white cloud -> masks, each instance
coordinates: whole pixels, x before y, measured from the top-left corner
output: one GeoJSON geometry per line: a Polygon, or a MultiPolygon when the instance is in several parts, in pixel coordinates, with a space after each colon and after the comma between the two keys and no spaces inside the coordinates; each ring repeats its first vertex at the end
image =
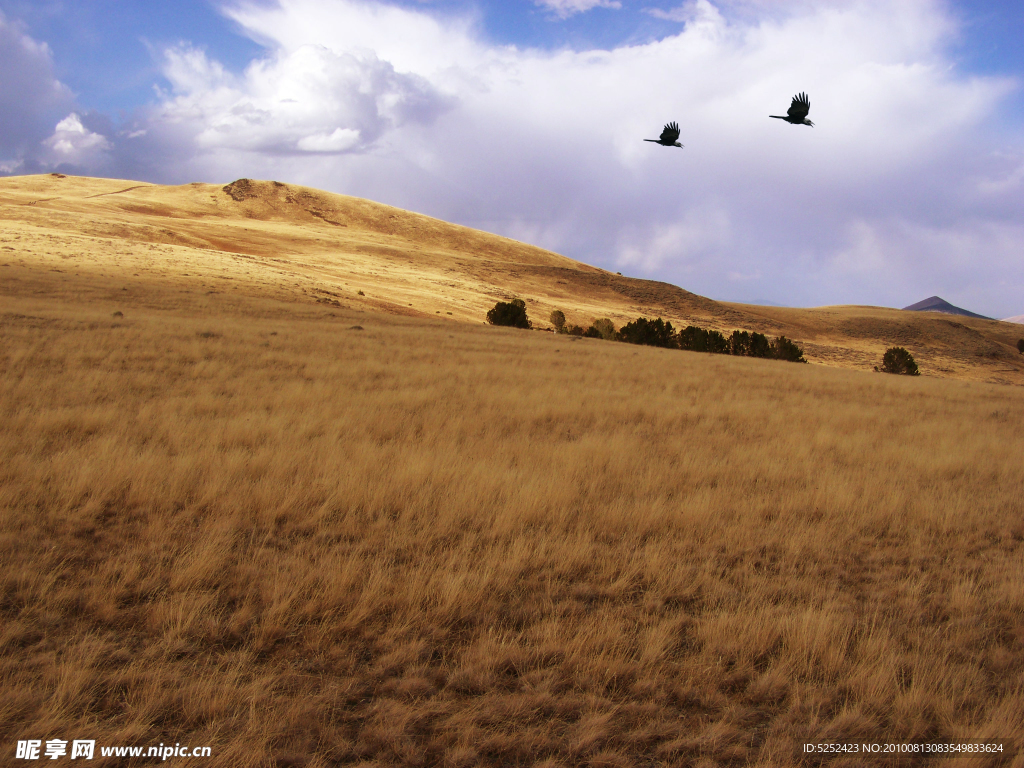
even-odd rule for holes
{"type": "Polygon", "coordinates": [[[314,152],[341,152],[349,149],[356,145],[360,136],[359,131],[351,129],[339,128],[328,135],[323,133],[306,136],[298,140],[297,146],[300,150],[314,152]]]}
{"type": "Polygon", "coordinates": [[[4,117],[0,122],[0,171],[7,173],[32,170],[38,143],[46,137],[60,115],[66,115],[73,102],[71,92],[55,76],[51,51],[45,43],[38,42],[23,32],[19,25],[10,21],[0,12],[0,86],[0,113],[4,117]]]}
{"type": "Polygon", "coordinates": [[[967,215],[948,223],[934,224],[895,217],[856,222],[848,228],[845,248],[839,248],[832,258],[835,279],[845,284],[844,290],[851,294],[873,289],[889,306],[904,307],[905,286],[913,286],[914,294],[923,298],[937,294],[957,305],[995,317],[1005,314],[995,310],[1000,306],[1022,306],[1024,282],[1019,276],[1020,249],[1024,239],[1024,226],[1018,222],[1000,222],[967,215]],[[985,304],[1001,291],[1005,298],[986,311],[985,304]],[[985,280],[978,280],[979,273],[985,276],[985,280]]]}
{"type": "Polygon", "coordinates": [[[164,69],[172,90],[119,141],[121,163],[166,181],[272,177],[367,197],[534,242],[587,262],[678,283],[689,290],[724,298],[771,298],[785,304],[880,303],[902,306],[934,293],[981,313],[1001,316],[1019,312],[1020,281],[1001,282],[1008,258],[1024,246],[1019,188],[1023,137],[1019,132],[1000,142],[986,128],[1014,81],[961,74],[945,51],[957,30],[940,3],[921,0],[790,4],[783,16],[774,3],[749,0],[738,19],[729,6],[698,0],[671,11],[684,26],[664,39],[607,50],[548,52],[487,44],[474,20],[356,0],[240,0],[224,12],[266,49],[266,55],[235,75],[200,51],[184,46],[168,51],[164,69]],[[814,129],[772,120],[798,91],[809,92],[814,129]],[[670,119],[681,123],[683,150],[646,144],[670,119]],[[973,306],[961,297],[975,290],[981,303],[973,306]]]}
{"type": "Polygon", "coordinates": [[[623,268],[636,267],[647,273],[655,273],[670,263],[690,273],[702,268],[706,269],[709,258],[713,260],[730,243],[730,226],[726,212],[717,206],[700,204],[686,211],[681,222],[644,228],[638,233],[625,231],[620,242],[616,266],[623,268]]]}
{"type": "Polygon", "coordinates": [[[319,46],[332,51],[360,57],[368,55],[391,64],[397,71],[414,72],[434,79],[447,69],[470,67],[487,53],[488,47],[477,41],[473,21],[462,17],[435,17],[423,11],[405,9],[370,0],[281,0],[269,4],[240,0],[225,7],[223,12],[256,41],[262,43],[271,51],[295,51],[305,46],[319,46]]]}
{"type": "Polygon", "coordinates": [[[690,24],[701,24],[713,26],[721,25],[724,20],[719,10],[707,0],[695,0],[667,11],[655,8],[644,8],[645,12],[656,18],[690,24]]]}
{"type": "Polygon", "coordinates": [[[66,163],[74,165],[89,165],[94,167],[105,160],[107,151],[113,146],[104,136],[85,128],[78,113],[73,113],[57,123],[53,134],[42,143],[47,150],[47,158],[54,167],[66,163]]]}
{"type": "Polygon", "coordinates": [[[553,11],[556,16],[563,19],[579,13],[585,12],[597,8],[621,9],[621,3],[616,0],[534,0],[536,5],[553,11]]]}
{"type": "Polygon", "coordinates": [[[153,119],[176,127],[178,132],[188,134],[195,149],[201,154],[246,153],[285,155],[292,153],[336,153],[360,150],[390,129],[406,122],[429,120],[449,106],[449,99],[441,94],[424,78],[414,73],[398,73],[389,62],[382,61],[371,51],[341,52],[316,44],[306,44],[291,50],[278,48],[267,58],[253,62],[241,76],[233,76],[199,50],[183,46],[166,50],[164,72],[172,87],[153,119]]]}

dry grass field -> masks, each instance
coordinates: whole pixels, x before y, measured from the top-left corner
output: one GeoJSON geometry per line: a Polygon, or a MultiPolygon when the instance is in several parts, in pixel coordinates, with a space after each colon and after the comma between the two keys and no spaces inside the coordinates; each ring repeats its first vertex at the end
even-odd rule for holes
{"type": "MultiPolygon", "coordinates": [[[[251,262],[211,249],[129,241],[80,230],[111,224],[71,216],[52,230],[7,206],[0,234],[12,250],[0,275],[0,762],[11,765],[18,739],[92,739],[106,745],[210,745],[212,758],[168,762],[207,766],[649,766],[938,765],[940,760],[805,756],[805,742],[941,742],[1003,738],[1020,748],[1024,734],[1024,388],[931,375],[912,379],[833,367],[689,353],[461,323],[428,310],[441,300],[424,288],[418,317],[345,299],[317,304],[294,263],[286,281],[265,255],[251,262]]],[[[954,766],[1024,765],[1024,755],[956,760],[954,766]]],[[[152,765],[98,754],[89,765],[152,765]]],[[[836,326],[867,310],[834,310],[836,326]]],[[[800,319],[822,339],[832,330],[800,319]]],[[[214,239],[219,223],[196,218],[214,239]]],[[[310,237],[336,225],[312,223],[310,237]]]]}

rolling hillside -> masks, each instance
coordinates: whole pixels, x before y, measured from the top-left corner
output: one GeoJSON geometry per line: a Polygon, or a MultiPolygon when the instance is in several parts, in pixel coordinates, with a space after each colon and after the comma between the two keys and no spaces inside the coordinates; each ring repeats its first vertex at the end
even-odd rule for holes
{"type": "Polygon", "coordinates": [[[1014,347],[1021,331],[1009,323],[924,312],[911,314],[878,307],[779,308],[717,302],[661,282],[624,277],[536,247],[373,202],[277,182],[242,179],[224,186],[197,183],[178,187],[54,175],[0,178],[0,265],[5,295],[24,293],[105,299],[114,310],[135,305],[191,307],[198,311],[246,298],[266,298],[328,310],[341,308],[478,323],[496,301],[518,296],[525,300],[535,326],[545,326],[551,309],[562,309],[569,323],[587,325],[595,318],[608,317],[618,325],[641,316],[662,316],[678,327],[693,324],[725,331],[740,329],[790,337],[802,345],[809,362],[870,371],[888,346],[901,345],[912,351],[924,375],[1024,384],[1024,359],[1014,347]]]}

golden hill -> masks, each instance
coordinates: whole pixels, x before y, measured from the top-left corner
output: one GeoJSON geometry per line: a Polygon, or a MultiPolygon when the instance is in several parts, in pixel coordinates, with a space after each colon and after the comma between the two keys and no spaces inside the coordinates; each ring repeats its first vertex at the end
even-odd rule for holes
{"type": "Polygon", "coordinates": [[[713,301],[665,283],[624,277],[526,244],[366,200],[270,181],[239,180],[224,186],[197,183],[173,187],[118,180],[50,175],[0,179],[0,216],[3,220],[0,263],[8,296],[22,291],[101,297],[127,307],[137,301],[212,309],[227,297],[272,298],[289,302],[479,323],[496,301],[518,296],[524,299],[535,326],[545,326],[552,309],[562,309],[569,323],[584,325],[604,316],[620,325],[639,316],[661,316],[678,327],[693,324],[728,332],[736,329],[788,336],[801,345],[809,362],[870,371],[890,345],[909,348],[924,375],[1024,384],[1024,357],[1014,348],[1022,330],[1008,323],[871,307],[773,308],[713,301]]]}

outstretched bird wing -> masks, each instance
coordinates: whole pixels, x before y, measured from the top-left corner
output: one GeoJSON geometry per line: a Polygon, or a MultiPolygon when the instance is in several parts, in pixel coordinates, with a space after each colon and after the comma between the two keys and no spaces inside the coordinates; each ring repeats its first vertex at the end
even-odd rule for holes
{"type": "Polygon", "coordinates": [[[660,143],[673,144],[678,141],[680,134],[680,130],[678,125],[675,121],[670,123],[666,124],[660,137],[660,143]]]}
{"type": "Polygon", "coordinates": [[[793,97],[792,102],[787,114],[792,122],[802,123],[806,118],[809,112],[810,106],[809,99],[806,93],[803,92],[793,97]]]}

